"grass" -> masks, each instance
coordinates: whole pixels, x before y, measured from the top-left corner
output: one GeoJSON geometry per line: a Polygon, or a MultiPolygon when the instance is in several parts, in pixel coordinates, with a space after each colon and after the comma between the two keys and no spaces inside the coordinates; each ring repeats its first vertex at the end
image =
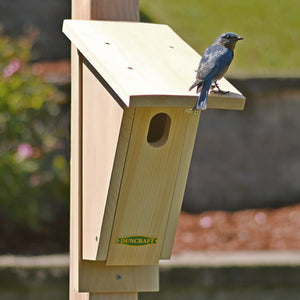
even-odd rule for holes
{"type": "Polygon", "coordinates": [[[285,1],[281,0],[253,0],[249,1],[233,0],[222,1],[218,0],[203,1],[195,0],[140,0],[140,8],[144,17],[152,22],[167,24],[197,51],[202,54],[205,48],[214,42],[215,38],[223,32],[232,31],[246,39],[236,46],[235,58],[228,73],[229,76],[296,76],[300,74],[300,61],[299,57],[300,41],[299,27],[300,23],[299,13],[300,9],[300,1],[296,0],[285,1]]]}

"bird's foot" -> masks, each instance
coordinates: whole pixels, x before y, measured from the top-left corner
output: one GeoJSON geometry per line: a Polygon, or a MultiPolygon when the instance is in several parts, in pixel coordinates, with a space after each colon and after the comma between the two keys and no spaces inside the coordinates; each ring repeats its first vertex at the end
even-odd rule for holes
{"type": "Polygon", "coordinates": [[[230,92],[228,91],[224,91],[220,89],[219,85],[215,82],[212,86],[213,86],[212,92],[215,93],[227,94],[230,92]],[[217,88],[217,91],[213,89],[217,88]]]}
{"type": "Polygon", "coordinates": [[[217,90],[212,90],[212,92],[217,94],[218,93],[222,94],[226,95],[224,94],[229,94],[229,91],[224,91],[219,89],[216,91],[217,90]]]}

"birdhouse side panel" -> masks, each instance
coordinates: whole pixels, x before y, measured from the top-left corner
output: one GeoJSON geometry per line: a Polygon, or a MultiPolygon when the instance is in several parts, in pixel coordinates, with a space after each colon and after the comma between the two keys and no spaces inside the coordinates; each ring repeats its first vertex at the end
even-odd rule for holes
{"type": "Polygon", "coordinates": [[[99,82],[90,70],[83,63],[82,72],[82,259],[96,259],[103,218],[108,192],[117,146],[123,113],[123,109],[118,104],[99,82]]]}
{"type": "Polygon", "coordinates": [[[135,111],[135,108],[125,108],[124,110],[122,122],[115,159],[111,178],[109,188],[105,210],[101,230],[100,241],[98,245],[97,260],[104,261],[107,259],[108,248],[111,236],[112,228],[114,220],[118,197],[119,196],[120,186],[123,174],[125,161],[129,142],[132,129],[133,120],[135,111]]]}

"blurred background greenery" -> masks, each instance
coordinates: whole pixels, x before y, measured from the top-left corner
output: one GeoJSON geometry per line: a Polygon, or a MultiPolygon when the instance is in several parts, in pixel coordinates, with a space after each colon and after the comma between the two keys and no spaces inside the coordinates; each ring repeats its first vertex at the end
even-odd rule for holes
{"type": "Polygon", "coordinates": [[[0,176],[1,180],[0,197],[0,251],[9,248],[14,252],[23,251],[46,251],[50,240],[57,242],[59,252],[66,249],[69,242],[65,241],[68,226],[69,188],[68,146],[69,126],[69,109],[66,94],[53,85],[45,81],[36,74],[30,64],[32,46],[34,39],[28,36],[16,39],[0,34],[0,176]],[[61,232],[48,229],[52,228],[62,228],[61,232]],[[40,240],[40,247],[35,241],[40,240]],[[36,244],[32,248],[32,243],[36,244]]]}
{"type": "MultiPolygon", "coordinates": [[[[8,35],[0,33],[0,220],[0,253],[22,251],[22,253],[68,251],[69,201],[69,112],[70,100],[69,93],[58,85],[47,82],[37,74],[31,63],[40,59],[50,61],[69,58],[69,42],[61,32],[62,20],[70,17],[71,0],[56,1],[55,7],[35,0],[26,1],[0,1],[0,24],[8,35]],[[34,27],[40,32],[38,36],[24,35],[27,29],[34,27]],[[23,13],[18,15],[21,6],[23,13]],[[14,20],[10,15],[17,15],[14,20]],[[23,37],[15,38],[23,33],[23,37]]],[[[246,39],[238,45],[234,60],[226,77],[296,77],[300,72],[299,47],[300,49],[299,20],[300,2],[295,0],[285,1],[258,0],[246,1],[229,0],[225,1],[140,0],[141,21],[167,24],[200,54],[223,32],[233,31],[246,39]]]]}
{"type": "Polygon", "coordinates": [[[281,76],[285,75],[292,76],[299,75],[300,63],[299,57],[300,39],[299,33],[300,23],[299,13],[300,9],[300,2],[296,0],[286,1],[256,0],[248,1],[230,0],[224,1],[216,0],[206,1],[192,0],[188,1],[178,0],[140,0],[140,6],[143,16],[142,20],[167,24],[198,52],[202,54],[206,47],[213,43],[216,37],[224,32],[231,31],[245,38],[243,42],[238,44],[235,58],[226,76],[281,76]]]}

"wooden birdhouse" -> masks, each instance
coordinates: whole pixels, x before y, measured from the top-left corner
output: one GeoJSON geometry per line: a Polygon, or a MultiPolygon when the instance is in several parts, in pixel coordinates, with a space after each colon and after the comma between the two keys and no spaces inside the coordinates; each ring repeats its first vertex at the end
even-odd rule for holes
{"type": "MultiPolygon", "coordinates": [[[[66,20],[63,27],[63,31],[77,49],[77,60],[72,67],[79,73],[78,82],[72,82],[78,101],[72,99],[74,131],[73,138],[77,139],[78,168],[76,172],[71,174],[77,181],[76,189],[71,193],[79,193],[79,202],[71,204],[71,226],[77,226],[79,235],[71,240],[71,246],[80,247],[75,258],[77,286],[79,291],[111,292],[111,283],[108,287],[94,279],[89,281],[84,274],[93,269],[94,274],[107,270],[117,273],[121,270],[134,270],[135,277],[148,273],[148,283],[141,282],[135,285],[136,290],[157,290],[156,276],[159,259],[170,259],[200,115],[189,114],[184,111],[193,106],[197,98],[195,92],[187,92],[194,79],[200,56],[166,25],[129,22],[66,20]],[[98,87],[91,92],[91,85],[98,87]]],[[[226,95],[210,94],[208,101],[208,108],[235,109],[243,110],[246,99],[231,85],[223,78],[220,84],[221,89],[231,91],[226,95]]],[[[112,283],[115,291],[130,291],[130,283],[117,285],[120,281],[112,283]]]]}

